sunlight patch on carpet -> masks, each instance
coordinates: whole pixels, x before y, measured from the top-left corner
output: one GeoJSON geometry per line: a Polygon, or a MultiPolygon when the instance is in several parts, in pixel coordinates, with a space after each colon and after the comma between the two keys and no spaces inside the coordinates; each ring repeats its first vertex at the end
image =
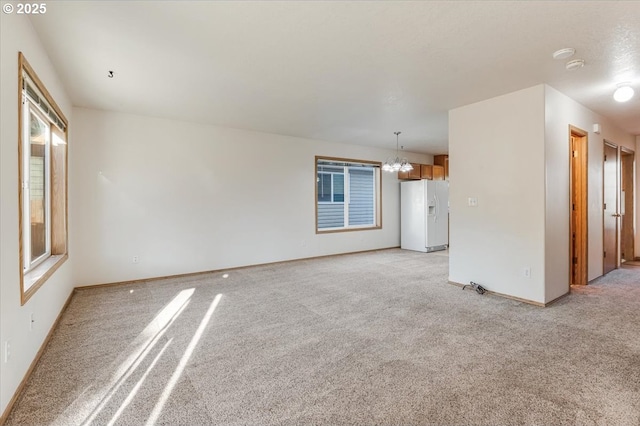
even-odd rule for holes
{"type": "Polygon", "coordinates": [[[217,294],[211,304],[180,360],[177,366],[154,407],[146,423],[147,426],[155,425],[155,424],[161,413],[163,408],[172,392],[177,382],[181,376],[195,348],[199,342],[204,330],[208,324],[213,313],[221,299],[222,294],[217,294]]]}
{"type": "Polygon", "coordinates": [[[116,393],[138,367],[171,325],[180,315],[189,303],[195,288],[182,290],[162,309],[129,346],[130,350],[126,351],[124,355],[115,360],[114,364],[118,365],[114,372],[104,380],[95,381],[97,387],[91,387],[92,395],[81,395],[68,409],[74,410],[82,409],[76,405],[81,405],[84,410],[91,410],[86,416],[83,424],[91,424],[116,393]],[[97,383],[105,383],[101,386],[97,383]]]}

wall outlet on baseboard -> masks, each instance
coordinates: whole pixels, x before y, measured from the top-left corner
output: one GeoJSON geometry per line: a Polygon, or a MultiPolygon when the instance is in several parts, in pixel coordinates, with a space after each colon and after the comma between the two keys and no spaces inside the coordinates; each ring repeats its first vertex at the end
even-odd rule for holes
{"type": "Polygon", "coordinates": [[[522,273],[523,273],[523,277],[528,278],[532,277],[531,276],[531,268],[529,267],[524,267],[522,273]]]}
{"type": "Polygon", "coordinates": [[[11,343],[8,339],[8,341],[5,341],[4,350],[4,362],[6,363],[10,360],[11,356],[11,343]]]}
{"type": "Polygon", "coordinates": [[[137,255],[132,257],[132,263],[136,264],[140,262],[140,260],[139,255],[138,257],[137,255]]]}

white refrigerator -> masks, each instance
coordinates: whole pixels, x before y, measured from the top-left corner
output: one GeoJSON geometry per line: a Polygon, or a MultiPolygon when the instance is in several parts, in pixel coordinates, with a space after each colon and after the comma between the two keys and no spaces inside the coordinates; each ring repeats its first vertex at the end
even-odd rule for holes
{"type": "Polygon", "coordinates": [[[441,180],[416,180],[401,182],[401,249],[429,252],[446,249],[448,245],[448,228],[449,182],[441,180]]]}

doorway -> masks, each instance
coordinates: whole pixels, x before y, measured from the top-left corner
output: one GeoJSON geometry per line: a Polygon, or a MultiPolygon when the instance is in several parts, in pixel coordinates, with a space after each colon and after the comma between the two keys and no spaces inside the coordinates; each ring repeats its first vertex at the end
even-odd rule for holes
{"type": "Polygon", "coordinates": [[[587,214],[588,210],[587,203],[587,177],[588,165],[587,161],[588,147],[587,132],[570,125],[570,233],[570,285],[586,285],[588,281],[588,239],[587,214]]]}
{"type": "Polygon", "coordinates": [[[621,148],[620,155],[621,177],[620,200],[621,228],[620,244],[621,256],[621,262],[630,261],[635,260],[634,233],[635,201],[634,196],[635,192],[634,183],[634,170],[635,156],[634,151],[625,148],[621,148]]]}
{"type": "Polygon", "coordinates": [[[604,203],[603,208],[603,275],[618,267],[618,233],[619,219],[620,215],[618,211],[618,147],[610,143],[605,141],[604,146],[603,183],[603,199],[604,203]]]}

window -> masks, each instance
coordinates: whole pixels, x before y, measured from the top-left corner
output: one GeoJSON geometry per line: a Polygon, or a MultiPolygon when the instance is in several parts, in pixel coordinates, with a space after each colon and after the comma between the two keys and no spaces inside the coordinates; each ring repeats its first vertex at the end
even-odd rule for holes
{"type": "Polygon", "coordinates": [[[67,174],[66,170],[67,154],[66,146],[67,136],[67,122],[64,116],[22,54],[20,52],[19,59],[20,78],[19,83],[21,98],[19,113],[19,167],[21,182],[19,194],[20,218],[21,301],[24,304],[67,258],[67,174]]]}
{"type": "Polygon", "coordinates": [[[50,128],[49,124],[29,101],[23,101],[23,115],[26,119],[23,128],[24,134],[23,138],[24,142],[23,151],[25,160],[24,167],[25,173],[23,179],[23,213],[28,220],[24,221],[23,235],[26,237],[23,252],[24,270],[28,271],[35,267],[50,255],[50,235],[46,231],[50,226],[50,179],[46,176],[49,174],[50,128]]]}
{"type": "Polygon", "coordinates": [[[380,163],[356,160],[316,157],[316,233],[364,229],[376,229],[381,227],[381,217],[380,213],[381,203],[380,188],[381,184],[380,163]]]}
{"type": "Polygon", "coordinates": [[[319,165],[318,168],[318,202],[344,203],[344,168],[319,165]]]}

